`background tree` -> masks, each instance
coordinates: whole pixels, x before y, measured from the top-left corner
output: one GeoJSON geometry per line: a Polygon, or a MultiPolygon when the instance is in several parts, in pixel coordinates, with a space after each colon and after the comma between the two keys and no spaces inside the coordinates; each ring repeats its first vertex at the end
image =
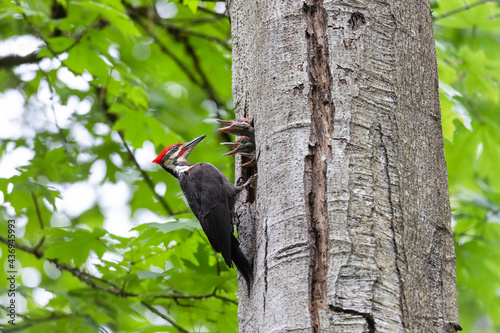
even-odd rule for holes
{"type": "MultiPolygon", "coordinates": [[[[204,133],[213,138],[204,142],[193,154],[193,161],[209,161],[229,175],[232,169],[232,160],[220,157],[226,151],[219,146],[214,117],[232,118],[230,86],[231,46],[229,25],[222,3],[191,1],[48,1],[0,2],[0,90],[2,155],[0,187],[3,194],[0,247],[4,270],[7,264],[5,238],[8,218],[15,218],[19,246],[17,250],[18,286],[17,306],[21,313],[15,329],[25,331],[173,331],[236,331],[236,273],[219,263],[186,206],[177,183],[152,167],[153,152],[173,142],[182,142],[204,133]]],[[[456,250],[460,322],[466,331],[494,332],[499,330],[499,248],[498,219],[500,201],[496,168],[499,157],[498,80],[499,26],[497,5],[488,1],[443,0],[431,2],[439,65],[440,91],[456,250]]],[[[299,84],[295,93],[304,99],[309,91],[299,84]]],[[[9,287],[1,280],[2,296],[9,287]]],[[[14,330],[7,324],[2,331],[14,330]]],[[[7,298],[3,296],[0,303],[6,305],[7,298]]],[[[4,310],[0,309],[4,326],[4,310]]]]}

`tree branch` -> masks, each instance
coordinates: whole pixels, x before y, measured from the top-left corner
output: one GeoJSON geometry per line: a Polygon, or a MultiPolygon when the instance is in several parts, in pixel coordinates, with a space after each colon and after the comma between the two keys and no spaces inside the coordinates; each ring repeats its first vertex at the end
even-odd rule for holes
{"type": "Polygon", "coordinates": [[[190,18],[173,18],[165,19],[169,22],[174,23],[185,23],[189,24],[189,26],[205,24],[206,23],[211,23],[225,19],[225,17],[220,17],[216,16],[214,17],[210,17],[190,18]]]}
{"type": "Polygon", "coordinates": [[[154,23],[162,27],[172,33],[173,32],[174,34],[187,35],[204,39],[217,43],[223,47],[230,52],[232,51],[231,46],[224,40],[214,36],[191,30],[181,27],[165,22],[158,16],[154,19],[154,23]]]}
{"type": "Polygon", "coordinates": [[[121,140],[127,151],[129,156],[132,160],[137,168],[140,172],[156,198],[164,208],[166,211],[170,216],[174,216],[175,214],[171,207],[168,204],[165,200],[164,197],[160,196],[155,190],[155,186],[153,182],[147,173],[147,172],[142,169],[136,159],[132,151],[126,142],[124,138],[124,136],[122,132],[118,131],[119,137],[120,135],[121,140]]]}
{"type": "MultiPolygon", "coordinates": [[[[2,332],[6,333],[9,332],[23,331],[27,328],[35,326],[35,325],[49,321],[58,320],[76,316],[82,316],[74,313],[62,314],[58,314],[51,312],[50,316],[38,318],[33,318],[17,313],[15,314],[23,319],[23,325],[18,325],[3,329],[2,332]]],[[[4,306],[0,306],[0,308],[7,312],[8,309],[4,306]]]]}
{"type": "MultiPolygon", "coordinates": [[[[218,106],[223,106],[224,104],[219,98],[202,69],[199,59],[185,34],[197,35],[197,37],[206,38],[208,35],[203,34],[180,28],[170,24],[162,22],[157,13],[154,14],[155,20],[154,22],[175,36],[178,41],[184,44],[189,57],[192,59],[194,67],[200,78],[199,80],[190,69],[171,51],[163,43],[154,32],[148,24],[144,22],[141,15],[141,11],[134,11],[134,8],[128,8],[129,15],[136,22],[153,38],[155,42],[166,55],[169,56],[194,84],[198,86],[206,92],[209,98],[215,102],[218,106]]],[[[219,42],[224,42],[230,51],[230,47],[225,42],[213,36],[209,36],[213,41],[214,37],[219,42]]],[[[217,111],[217,117],[220,117],[217,111]]]]}
{"type": "Polygon", "coordinates": [[[159,295],[152,298],[159,299],[172,299],[176,300],[183,299],[199,299],[216,298],[233,304],[238,305],[238,302],[234,300],[221,296],[216,294],[216,290],[214,290],[214,292],[210,294],[200,295],[194,295],[196,296],[190,295],[159,295]]]}
{"type": "Polygon", "coordinates": [[[215,91],[209,81],[202,68],[201,67],[201,63],[199,58],[194,49],[189,42],[188,38],[184,38],[182,41],[185,45],[186,51],[193,61],[194,66],[196,70],[200,76],[202,80],[201,88],[205,90],[210,98],[218,105],[224,105],[222,101],[218,97],[215,91]]]}
{"type": "Polygon", "coordinates": [[[188,331],[183,328],[176,323],[172,319],[158,311],[158,310],[149,304],[143,301],[140,303],[143,305],[149,310],[158,316],[170,323],[173,327],[177,328],[180,332],[184,333],[188,333],[188,331]]]}
{"type": "MultiPolygon", "coordinates": [[[[44,253],[37,249],[22,245],[16,242],[15,245],[16,249],[33,255],[38,259],[44,259],[56,265],[59,270],[68,272],[78,279],[94,289],[101,291],[120,297],[142,297],[142,294],[128,292],[126,291],[115,283],[103,278],[99,278],[72,266],[64,263],[60,263],[58,259],[48,258],[44,258],[44,253]]],[[[174,300],[183,299],[205,299],[213,297],[221,300],[227,302],[237,305],[237,302],[228,298],[216,294],[216,289],[212,294],[199,295],[158,295],[151,297],[154,299],[170,299],[174,300]]],[[[8,245],[9,243],[8,239],[0,235],[0,242],[8,245]]]]}
{"type": "Polygon", "coordinates": [[[476,2],[469,5],[464,6],[459,8],[457,8],[448,12],[446,12],[436,17],[434,17],[434,20],[438,20],[441,19],[460,13],[460,12],[468,10],[472,8],[489,2],[493,2],[493,0],[480,0],[476,2]]]}
{"type": "Polygon", "coordinates": [[[191,82],[198,86],[201,84],[191,71],[173,52],[169,50],[153,31],[149,31],[149,27],[144,23],[143,23],[141,19],[136,16],[138,15],[131,15],[132,18],[135,18],[135,22],[136,22],[144,29],[160,48],[162,52],[172,59],[177,66],[184,72],[191,82]]]}
{"type": "MultiPolygon", "coordinates": [[[[37,216],[40,225],[40,229],[43,230],[44,230],[44,226],[40,209],[39,208],[38,202],[36,197],[34,193],[32,192],[31,191],[32,200],[33,200],[37,216]]],[[[42,237],[40,241],[34,248],[34,250],[38,250],[43,244],[45,240],[45,237],[42,237]]]]}
{"type": "Polygon", "coordinates": [[[38,58],[38,52],[33,52],[25,56],[13,55],[9,55],[2,58],[0,58],[0,69],[9,69],[13,67],[25,64],[36,63],[40,62],[43,58],[38,58]]]}

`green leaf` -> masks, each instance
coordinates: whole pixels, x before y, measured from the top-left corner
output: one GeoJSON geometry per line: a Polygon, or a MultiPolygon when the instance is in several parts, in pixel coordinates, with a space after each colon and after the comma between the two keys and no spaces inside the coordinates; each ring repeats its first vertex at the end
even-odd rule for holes
{"type": "Polygon", "coordinates": [[[199,3],[201,3],[201,0],[183,0],[183,4],[189,8],[193,13],[196,13],[197,9],[199,3]]]}
{"type": "Polygon", "coordinates": [[[154,228],[161,232],[166,233],[170,233],[170,232],[182,229],[193,231],[197,230],[202,228],[198,222],[192,222],[184,221],[182,222],[176,222],[156,223],[158,222],[145,223],[132,229],[132,230],[143,231],[149,228],[154,228]]]}
{"type": "Polygon", "coordinates": [[[48,235],[62,235],[71,240],[57,242],[50,245],[45,252],[45,256],[48,258],[59,258],[60,261],[69,263],[73,260],[76,267],[80,267],[87,259],[91,251],[95,252],[99,258],[102,256],[106,250],[104,243],[100,238],[106,233],[103,229],[98,228],[91,231],[81,229],[77,229],[72,232],[64,230],[52,230],[47,232],[48,235]]]}
{"type": "Polygon", "coordinates": [[[73,10],[83,10],[88,9],[93,12],[101,15],[107,19],[125,35],[138,36],[140,35],[140,33],[135,26],[132,21],[125,13],[123,6],[121,6],[119,2],[114,1],[110,2],[116,6],[114,7],[110,6],[104,2],[86,1],[71,1],[69,6],[68,11],[72,10],[72,6],[77,6],[73,10]]]}

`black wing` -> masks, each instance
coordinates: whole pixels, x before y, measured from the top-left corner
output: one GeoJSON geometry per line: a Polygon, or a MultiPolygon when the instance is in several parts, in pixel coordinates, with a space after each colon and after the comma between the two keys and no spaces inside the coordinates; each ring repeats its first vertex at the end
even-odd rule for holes
{"type": "Polygon", "coordinates": [[[216,251],[221,253],[228,267],[232,267],[231,248],[231,237],[233,234],[231,203],[235,199],[230,197],[233,194],[227,190],[233,188],[227,177],[216,168],[210,164],[206,163],[197,163],[188,171],[180,175],[179,180],[181,188],[186,197],[190,207],[195,215],[198,219],[211,244],[216,251]]]}

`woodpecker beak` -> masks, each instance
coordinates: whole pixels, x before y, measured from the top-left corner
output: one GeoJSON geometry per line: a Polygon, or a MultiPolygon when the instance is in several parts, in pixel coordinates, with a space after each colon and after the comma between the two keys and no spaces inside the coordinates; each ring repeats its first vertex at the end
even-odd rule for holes
{"type": "Polygon", "coordinates": [[[202,141],[206,136],[207,135],[203,135],[201,136],[196,138],[189,142],[184,144],[181,149],[181,150],[178,155],[178,158],[183,158],[184,160],[188,160],[187,159],[190,154],[194,149],[198,143],[202,141]]]}

